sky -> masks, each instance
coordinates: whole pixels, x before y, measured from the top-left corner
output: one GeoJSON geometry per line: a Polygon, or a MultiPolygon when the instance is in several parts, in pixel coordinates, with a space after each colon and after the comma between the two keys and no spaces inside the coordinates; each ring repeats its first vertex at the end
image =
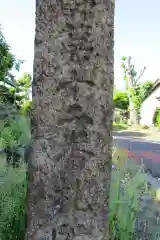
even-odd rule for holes
{"type": "MultiPolygon", "coordinates": [[[[116,0],[115,21],[115,50],[114,48],[115,56],[115,84],[117,89],[124,89],[125,84],[123,78],[123,73],[120,67],[121,59],[122,56],[131,56],[139,72],[145,65],[147,69],[141,80],[143,81],[148,80],[154,81],[160,77],[160,16],[159,12],[160,8],[160,0],[116,0]]],[[[4,35],[7,41],[10,45],[13,53],[17,56],[17,58],[25,61],[16,77],[18,77],[24,72],[28,72],[32,74],[33,64],[34,37],[35,23],[35,1],[31,0],[0,0],[0,23],[2,26],[4,35]]]]}

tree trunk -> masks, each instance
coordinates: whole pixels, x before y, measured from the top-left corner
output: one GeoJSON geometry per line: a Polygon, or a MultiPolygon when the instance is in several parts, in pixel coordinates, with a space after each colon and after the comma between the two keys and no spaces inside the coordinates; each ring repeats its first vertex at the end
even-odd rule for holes
{"type": "Polygon", "coordinates": [[[135,109],[131,100],[130,98],[129,101],[130,111],[129,124],[134,125],[140,124],[138,123],[140,122],[139,115],[135,109]]]}
{"type": "Polygon", "coordinates": [[[95,240],[107,239],[108,229],[107,222],[108,202],[111,172],[112,127],[113,109],[113,87],[114,75],[113,71],[114,55],[114,6],[111,0],[98,1],[90,0],[58,0],[45,0],[41,1],[36,0],[36,23],[34,73],[32,91],[33,97],[33,117],[32,121],[33,133],[33,142],[28,171],[29,173],[27,208],[27,226],[26,239],[31,240],[47,239],[52,240],[67,240],[72,239],[76,240],[89,239],[95,240]]]}
{"type": "Polygon", "coordinates": [[[132,82],[132,76],[130,72],[128,71],[125,73],[127,74],[128,84],[128,89],[127,89],[129,101],[130,114],[129,117],[129,124],[134,125],[135,125],[139,124],[140,120],[139,115],[133,104],[130,93],[130,88],[134,88],[134,86],[132,84],[133,80],[132,82]]]}

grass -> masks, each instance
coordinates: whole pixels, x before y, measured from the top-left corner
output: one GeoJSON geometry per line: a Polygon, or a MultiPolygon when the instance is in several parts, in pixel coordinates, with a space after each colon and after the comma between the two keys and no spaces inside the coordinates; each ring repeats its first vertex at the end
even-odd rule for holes
{"type": "MultiPolygon", "coordinates": [[[[139,200],[138,196],[148,192],[145,175],[142,171],[132,166],[132,170],[125,167],[125,161],[120,161],[126,158],[124,152],[120,159],[117,162],[117,157],[115,153],[112,160],[117,166],[118,171],[114,170],[112,173],[112,180],[110,198],[110,202],[109,221],[110,231],[111,235],[110,240],[121,240],[128,239],[126,240],[134,239],[134,225],[136,220],[139,209],[139,200]]],[[[0,239],[3,240],[12,240],[10,239],[20,240],[24,239],[25,225],[24,219],[25,213],[26,182],[25,171],[25,167],[16,170],[11,168],[7,170],[5,167],[4,161],[0,161],[0,180],[1,178],[0,187],[0,220],[1,218],[0,227],[0,239]]]]}
{"type": "Polygon", "coordinates": [[[124,123],[115,123],[114,121],[113,126],[113,131],[125,130],[128,129],[128,125],[124,123]]]}
{"type": "Polygon", "coordinates": [[[135,231],[136,233],[135,226],[136,222],[140,208],[140,196],[143,196],[145,194],[153,194],[148,188],[147,180],[146,175],[143,171],[143,168],[138,166],[131,160],[126,161],[128,158],[128,153],[123,151],[119,152],[115,151],[113,155],[113,162],[116,166],[118,170],[112,171],[112,176],[110,196],[109,222],[111,234],[111,240],[123,240],[125,239],[130,240],[135,239],[135,231]]]}
{"type": "Polygon", "coordinates": [[[22,168],[14,170],[11,168],[7,169],[3,160],[4,159],[1,159],[0,164],[0,239],[3,240],[20,240],[24,239],[25,223],[25,210],[26,188],[26,182],[25,167],[20,167],[22,168]]]}

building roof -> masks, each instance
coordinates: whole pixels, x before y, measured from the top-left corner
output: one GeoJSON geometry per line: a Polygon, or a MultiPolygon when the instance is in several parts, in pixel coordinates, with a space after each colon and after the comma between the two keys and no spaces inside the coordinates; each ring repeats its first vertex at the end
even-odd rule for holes
{"type": "Polygon", "coordinates": [[[157,79],[153,84],[153,86],[151,90],[150,94],[154,92],[159,86],[160,88],[160,79],[157,79]]]}

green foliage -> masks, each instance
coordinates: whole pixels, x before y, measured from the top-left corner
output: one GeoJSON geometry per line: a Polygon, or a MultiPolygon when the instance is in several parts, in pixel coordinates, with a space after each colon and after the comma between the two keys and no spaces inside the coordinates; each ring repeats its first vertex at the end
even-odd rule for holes
{"type": "Polygon", "coordinates": [[[13,68],[14,64],[14,58],[10,51],[9,45],[6,42],[2,32],[0,28],[0,81],[4,81],[5,77],[6,78],[8,71],[9,71],[13,68]]]}
{"type": "Polygon", "coordinates": [[[128,165],[126,164],[126,160],[123,159],[123,163],[118,160],[113,156],[113,162],[117,165],[118,171],[113,169],[112,174],[111,189],[110,194],[109,215],[110,239],[113,240],[135,239],[135,231],[136,233],[135,224],[138,216],[140,204],[140,196],[143,196],[145,194],[151,194],[149,190],[147,185],[147,181],[145,173],[143,172],[143,168],[138,167],[132,160],[128,160],[128,165]]]}
{"type": "Polygon", "coordinates": [[[116,91],[115,95],[114,93],[114,97],[113,99],[115,107],[123,110],[128,110],[129,104],[129,99],[127,93],[128,92],[122,91],[116,91]]]}
{"type": "Polygon", "coordinates": [[[127,57],[123,56],[121,60],[122,60],[121,65],[122,68],[124,73],[124,79],[126,83],[126,89],[127,95],[129,99],[129,110],[131,109],[131,105],[132,105],[139,116],[140,112],[140,109],[143,102],[149,95],[152,87],[153,85],[153,83],[149,81],[147,81],[144,83],[140,83],[140,79],[142,76],[146,68],[145,67],[141,70],[139,74],[138,73],[136,70],[135,66],[136,65],[132,63],[132,61],[131,57],[127,57]]]}
{"type": "Polygon", "coordinates": [[[26,194],[27,184],[26,180],[26,176],[25,167],[24,166],[16,170],[11,168],[10,169],[6,169],[5,164],[2,158],[1,157],[0,166],[0,220],[1,218],[0,225],[0,239],[3,240],[11,240],[15,239],[20,240],[24,239],[25,229],[25,214],[26,194]]]}
{"type": "Polygon", "coordinates": [[[156,127],[160,128],[160,108],[157,108],[154,114],[153,118],[153,122],[156,127]]]}
{"type": "Polygon", "coordinates": [[[145,81],[147,82],[142,83],[140,86],[141,101],[142,104],[144,101],[149,95],[153,86],[153,82],[149,81],[145,81]]]}
{"type": "Polygon", "coordinates": [[[128,59],[127,58],[126,56],[122,56],[121,60],[124,62],[128,59]]]}
{"type": "Polygon", "coordinates": [[[16,107],[19,108],[24,102],[29,101],[30,103],[29,96],[30,90],[32,83],[32,79],[30,74],[28,73],[24,73],[19,79],[15,80],[15,87],[7,86],[0,86],[1,96],[2,99],[3,97],[3,102],[5,103],[16,104],[16,107]]]}
{"type": "MultiPolygon", "coordinates": [[[[4,156],[0,158],[0,218],[0,240],[10,240],[14,239],[20,240],[24,239],[25,231],[25,216],[26,194],[27,185],[26,176],[26,166],[21,165],[20,169],[14,169],[11,167],[6,167],[5,160],[4,156]]],[[[0,121],[0,148],[8,146],[15,148],[19,146],[26,145],[30,142],[31,138],[30,133],[30,119],[23,114],[18,112],[18,108],[15,108],[15,97],[10,101],[10,105],[8,107],[9,92],[13,97],[16,89],[9,87],[4,90],[6,90],[7,100],[3,100],[0,109],[0,116],[4,115],[3,116],[0,121]]],[[[22,100],[20,98],[20,103],[22,100]]],[[[31,101],[30,106],[31,108],[31,101]]],[[[27,84],[24,85],[27,86],[27,84]]],[[[24,102],[27,103],[27,101],[24,102]]]]}
{"type": "Polygon", "coordinates": [[[31,101],[27,100],[29,101],[24,101],[21,105],[20,112],[21,114],[30,116],[31,114],[32,105],[32,101],[31,101]]]}
{"type": "Polygon", "coordinates": [[[145,84],[140,83],[140,80],[146,69],[145,67],[138,73],[136,69],[135,64],[132,63],[132,58],[123,56],[122,59],[121,66],[123,70],[124,75],[124,79],[126,83],[126,89],[129,100],[129,111],[132,111],[132,114],[129,115],[132,116],[132,119],[130,119],[132,123],[137,123],[134,121],[137,121],[140,113],[140,110],[142,102],[145,100],[148,95],[151,88],[151,84],[150,82],[146,82],[145,84]]]}
{"type": "Polygon", "coordinates": [[[30,142],[31,138],[30,131],[30,119],[25,116],[21,115],[17,115],[15,118],[10,117],[5,121],[1,120],[0,123],[0,146],[3,147],[9,146],[12,147],[16,147],[22,145],[26,145],[30,142]]]}
{"type": "Polygon", "coordinates": [[[153,83],[149,81],[146,81],[146,82],[138,84],[137,85],[136,87],[132,88],[129,89],[127,93],[127,91],[116,91],[113,98],[115,107],[124,110],[128,110],[129,108],[129,101],[128,92],[130,93],[131,99],[133,103],[133,105],[135,109],[139,114],[140,112],[141,105],[143,102],[149,95],[153,85],[153,83]]]}
{"type": "Polygon", "coordinates": [[[15,81],[14,77],[11,73],[11,70],[15,69],[15,70],[19,71],[20,66],[23,61],[19,60],[17,60],[13,54],[12,55],[11,50],[4,37],[1,28],[0,31],[0,82],[8,84],[10,86],[15,87],[15,81]]]}
{"type": "MultiPolygon", "coordinates": [[[[30,74],[26,73],[23,74],[22,77],[16,80],[11,73],[12,70],[19,70],[22,61],[17,60],[11,52],[11,50],[4,37],[0,29],[0,148],[8,146],[17,148],[20,145],[26,145],[30,142],[31,138],[30,133],[30,118],[25,115],[31,108],[31,102],[29,99],[29,89],[31,86],[31,78],[30,74]]],[[[20,240],[24,239],[25,229],[25,215],[26,193],[27,184],[26,179],[26,166],[22,166],[18,169],[14,169],[11,167],[6,167],[5,160],[5,156],[0,155],[0,160],[0,240],[11,240],[15,239],[20,240]]]]}
{"type": "Polygon", "coordinates": [[[30,74],[26,73],[25,73],[15,82],[17,82],[18,90],[19,91],[17,95],[18,96],[23,96],[23,97],[20,103],[20,114],[26,115],[30,116],[31,112],[32,105],[32,101],[30,99],[30,90],[32,83],[32,78],[30,74]]]}
{"type": "MultiPolygon", "coordinates": [[[[13,109],[18,112],[22,105],[26,104],[25,105],[27,110],[25,111],[29,111],[29,106],[31,105],[30,101],[27,105],[27,101],[29,101],[29,93],[32,82],[32,78],[30,74],[28,73],[24,73],[20,78],[16,80],[14,76],[11,74],[11,70],[15,70],[19,71],[20,66],[23,61],[18,61],[15,57],[11,52],[11,50],[5,39],[1,30],[0,28],[0,104],[1,102],[0,109],[0,119],[2,119],[2,115],[5,118],[9,108],[13,109]],[[5,113],[5,109],[7,110],[5,113]]],[[[24,109],[24,105],[22,108],[24,109]]]]}
{"type": "MultiPolygon", "coordinates": [[[[5,160],[4,156],[1,155],[0,158],[0,220],[1,218],[0,225],[0,240],[10,240],[15,239],[20,240],[24,239],[25,229],[25,216],[26,194],[27,185],[26,178],[26,166],[21,164],[21,167],[17,169],[13,169],[12,167],[6,167],[5,160]]],[[[10,146],[11,147],[18,147],[19,145],[23,146],[28,144],[31,140],[30,131],[30,119],[23,115],[18,115],[12,116],[10,114],[6,121],[2,120],[0,122],[0,147],[10,146]]]]}
{"type": "Polygon", "coordinates": [[[28,73],[24,73],[16,82],[19,87],[23,90],[23,89],[27,89],[28,90],[31,86],[31,82],[32,78],[30,74],[28,73]]]}
{"type": "Polygon", "coordinates": [[[149,95],[153,85],[153,83],[149,81],[146,81],[146,82],[138,84],[137,85],[135,88],[130,88],[131,97],[135,110],[139,113],[140,113],[140,109],[142,104],[149,95]]]}
{"type": "Polygon", "coordinates": [[[29,91],[31,87],[32,83],[32,78],[30,74],[28,73],[24,73],[20,78],[16,80],[17,89],[16,87],[17,96],[18,94],[22,96],[23,96],[23,100],[29,100],[29,91]]]}
{"type": "Polygon", "coordinates": [[[13,105],[15,101],[15,91],[11,90],[14,88],[9,88],[9,87],[4,85],[0,85],[0,99],[1,103],[7,104],[11,104],[13,105]]]}
{"type": "Polygon", "coordinates": [[[140,85],[136,86],[133,90],[133,88],[130,88],[129,90],[131,98],[134,108],[137,112],[138,113],[140,112],[141,102],[141,89],[140,85]]]}

